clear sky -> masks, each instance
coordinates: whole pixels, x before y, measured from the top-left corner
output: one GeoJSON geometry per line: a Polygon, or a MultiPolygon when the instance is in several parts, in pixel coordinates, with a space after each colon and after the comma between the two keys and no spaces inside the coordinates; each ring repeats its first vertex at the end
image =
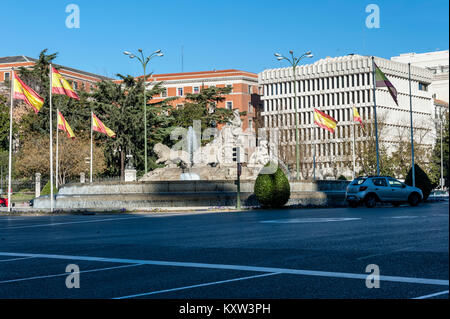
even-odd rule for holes
{"type": "Polygon", "coordinates": [[[152,59],[149,70],[155,73],[182,72],[182,46],[183,48],[183,71],[188,72],[218,69],[239,69],[258,73],[265,69],[286,66],[286,61],[280,62],[273,57],[274,51],[286,54],[291,50],[298,54],[311,50],[315,58],[304,61],[309,63],[328,56],[338,56],[353,53],[389,58],[400,53],[445,50],[449,48],[449,2],[445,0],[410,1],[402,0],[337,1],[325,0],[308,1],[296,0],[195,0],[173,0],[169,1],[139,0],[69,0],[2,0],[0,14],[0,32],[2,40],[0,56],[24,55],[36,57],[43,48],[59,53],[56,63],[115,78],[115,73],[139,75],[143,72],[138,62],[123,55],[123,50],[137,51],[139,47],[149,54],[159,48],[163,51],[164,57],[152,59]],[[366,28],[366,6],[372,3],[378,5],[380,12],[380,28],[366,28]],[[70,13],[65,12],[68,4],[77,4],[80,10],[80,28],[66,28],[66,20],[70,13]]]}

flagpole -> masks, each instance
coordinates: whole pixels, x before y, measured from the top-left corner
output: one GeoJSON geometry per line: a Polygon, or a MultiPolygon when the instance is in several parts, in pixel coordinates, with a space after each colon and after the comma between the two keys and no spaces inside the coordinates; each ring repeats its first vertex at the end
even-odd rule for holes
{"type": "Polygon", "coordinates": [[[316,180],[316,129],[317,128],[313,127],[314,132],[314,136],[313,147],[314,147],[313,152],[313,179],[316,180]]]}
{"type": "Polygon", "coordinates": [[[59,134],[58,123],[58,119],[59,109],[57,108],[57,118],[56,137],[56,172],[55,185],[56,189],[58,189],[59,169],[59,134]]]}
{"type": "Polygon", "coordinates": [[[409,79],[409,85],[410,105],[410,121],[411,141],[411,149],[412,169],[412,186],[415,187],[415,173],[414,154],[414,149],[413,130],[413,123],[412,106],[412,102],[411,83],[411,63],[408,63],[409,79]]]}
{"type": "Polygon", "coordinates": [[[13,113],[14,91],[15,78],[14,73],[14,68],[12,68],[12,74],[10,83],[11,87],[11,94],[10,101],[11,99],[10,110],[10,119],[9,146],[9,152],[8,173],[8,212],[12,211],[11,210],[11,190],[12,168],[12,132],[13,124],[12,126],[13,117],[13,113]]]}
{"type": "Polygon", "coordinates": [[[49,91],[49,110],[50,132],[50,211],[53,212],[53,200],[54,202],[53,193],[53,177],[54,179],[53,172],[53,136],[52,113],[52,84],[53,86],[52,79],[52,64],[50,64],[49,67],[50,88],[49,91]]]}
{"type": "Polygon", "coordinates": [[[352,147],[353,167],[353,171],[352,178],[355,179],[356,173],[355,155],[355,122],[353,118],[352,125],[352,134],[353,140],[352,147]]]}
{"type": "Polygon", "coordinates": [[[372,60],[373,84],[373,91],[374,111],[374,117],[375,127],[376,147],[376,151],[377,171],[377,176],[381,175],[380,174],[379,155],[378,135],[377,119],[376,106],[376,84],[375,71],[375,67],[374,56],[372,56],[372,60]]]}
{"type": "Polygon", "coordinates": [[[92,175],[93,171],[93,113],[91,110],[91,136],[90,153],[90,183],[94,182],[93,181],[92,175]]]}

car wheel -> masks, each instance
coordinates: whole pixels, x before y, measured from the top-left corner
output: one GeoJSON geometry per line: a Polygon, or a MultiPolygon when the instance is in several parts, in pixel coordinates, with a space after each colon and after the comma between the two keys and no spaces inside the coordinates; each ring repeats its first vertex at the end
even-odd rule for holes
{"type": "Polygon", "coordinates": [[[354,201],[349,201],[348,203],[349,207],[353,208],[357,208],[359,205],[359,203],[354,201]]]}
{"type": "Polygon", "coordinates": [[[376,206],[376,204],[377,200],[375,195],[371,194],[370,194],[366,196],[365,201],[365,206],[368,208],[372,208],[376,206]]]}
{"type": "Polygon", "coordinates": [[[416,193],[414,193],[409,196],[408,201],[411,206],[417,206],[419,204],[420,200],[420,198],[418,194],[416,193]]]}

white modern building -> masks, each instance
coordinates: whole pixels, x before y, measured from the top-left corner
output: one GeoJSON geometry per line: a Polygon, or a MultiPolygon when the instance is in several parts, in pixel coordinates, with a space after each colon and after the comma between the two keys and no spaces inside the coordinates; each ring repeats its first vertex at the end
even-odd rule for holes
{"type": "Polygon", "coordinates": [[[411,63],[411,65],[429,69],[433,74],[432,83],[430,87],[430,91],[435,99],[447,102],[449,102],[449,50],[445,50],[441,51],[438,51],[422,53],[409,53],[401,54],[398,56],[391,57],[391,60],[404,63],[411,63]]]}
{"type": "MultiPolygon", "coordinates": [[[[337,178],[340,174],[351,178],[353,170],[352,160],[353,156],[353,128],[355,128],[355,149],[361,149],[368,140],[373,128],[374,110],[372,60],[371,56],[350,55],[339,57],[322,59],[312,64],[296,67],[296,83],[294,83],[293,68],[289,67],[265,70],[258,74],[258,80],[262,90],[264,129],[271,142],[278,145],[279,156],[290,168],[292,173],[295,169],[296,157],[295,119],[296,113],[294,99],[297,95],[299,132],[300,166],[301,178],[307,179],[312,178],[314,163],[314,147],[315,149],[315,173],[317,179],[337,178]],[[338,122],[334,135],[314,124],[313,113],[314,107],[333,117],[338,122]],[[364,132],[358,124],[354,125],[352,109],[354,104],[365,124],[364,132]]],[[[380,130],[379,139],[389,152],[393,152],[398,144],[398,136],[402,135],[405,140],[410,139],[410,103],[408,73],[408,65],[376,57],[374,61],[398,91],[398,107],[385,87],[376,89],[377,116],[380,130]]],[[[433,105],[432,96],[428,89],[434,74],[429,70],[412,65],[411,69],[412,87],[412,105],[416,140],[420,137],[420,142],[431,149],[433,142],[430,123],[433,105]]],[[[356,175],[359,171],[360,165],[356,161],[356,175]]]]}

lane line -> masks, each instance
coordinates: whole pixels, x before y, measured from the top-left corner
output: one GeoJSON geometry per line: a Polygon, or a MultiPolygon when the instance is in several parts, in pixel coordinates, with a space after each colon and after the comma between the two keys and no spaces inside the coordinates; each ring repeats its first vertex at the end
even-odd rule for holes
{"type": "Polygon", "coordinates": [[[63,276],[69,276],[67,275],[78,273],[78,274],[85,273],[103,271],[116,269],[132,267],[137,266],[141,266],[141,264],[131,264],[127,265],[124,265],[120,266],[103,268],[88,270],[86,270],[78,272],[73,272],[69,273],[67,272],[59,274],[38,276],[25,278],[21,278],[9,280],[0,281],[0,284],[16,282],[31,280],[49,278],[63,276]]]}
{"type": "Polygon", "coordinates": [[[56,226],[72,224],[91,223],[98,222],[111,221],[122,220],[131,219],[146,218],[143,216],[136,216],[138,217],[133,217],[113,218],[101,219],[89,220],[81,221],[67,222],[63,222],[44,224],[29,225],[23,226],[16,226],[0,228],[0,230],[18,229],[31,228],[39,227],[56,226]]]}
{"type": "Polygon", "coordinates": [[[356,218],[345,217],[341,218],[300,218],[284,219],[270,220],[260,221],[260,223],[276,223],[280,224],[299,223],[310,223],[331,222],[335,222],[348,221],[361,220],[361,218],[356,218]]]}
{"type": "MultiPolygon", "coordinates": [[[[353,279],[359,279],[366,280],[369,274],[365,274],[334,272],[309,270],[277,268],[273,267],[263,267],[239,265],[201,263],[168,261],[148,260],[130,259],[112,258],[81,256],[64,255],[46,254],[14,253],[4,252],[0,252],[0,256],[27,257],[31,257],[68,260],[95,261],[128,264],[139,264],[163,266],[198,268],[228,270],[247,271],[273,273],[278,273],[296,275],[327,277],[353,279]]],[[[422,278],[411,277],[389,276],[380,275],[380,280],[383,281],[409,283],[434,285],[449,286],[449,280],[422,278]]]]}
{"type": "Polygon", "coordinates": [[[431,294],[418,297],[412,299],[425,299],[441,295],[448,294],[449,294],[449,290],[445,290],[447,291],[443,291],[431,294]]]}
{"type": "Polygon", "coordinates": [[[373,257],[381,256],[391,254],[397,252],[405,251],[410,249],[414,247],[406,247],[404,248],[395,250],[382,253],[374,254],[362,257],[357,258],[357,260],[362,260],[373,257]]]}
{"type": "Polygon", "coordinates": [[[269,273],[267,274],[257,275],[237,278],[225,280],[206,283],[187,286],[175,288],[156,291],[125,296],[112,298],[115,299],[126,299],[140,297],[150,295],[163,293],[176,291],[190,289],[194,288],[207,286],[220,284],[232,282],[245,280],[263,277],[266,277],[276,275],[281,273],[269,273]]]}
{"type": "Polygon", "coordinates": [[[36,257],[21,257],[23,258],[18,258],[8,259],[0,260],[0,262],[7,262],[21,260],[32,259],[36,257]]]}

